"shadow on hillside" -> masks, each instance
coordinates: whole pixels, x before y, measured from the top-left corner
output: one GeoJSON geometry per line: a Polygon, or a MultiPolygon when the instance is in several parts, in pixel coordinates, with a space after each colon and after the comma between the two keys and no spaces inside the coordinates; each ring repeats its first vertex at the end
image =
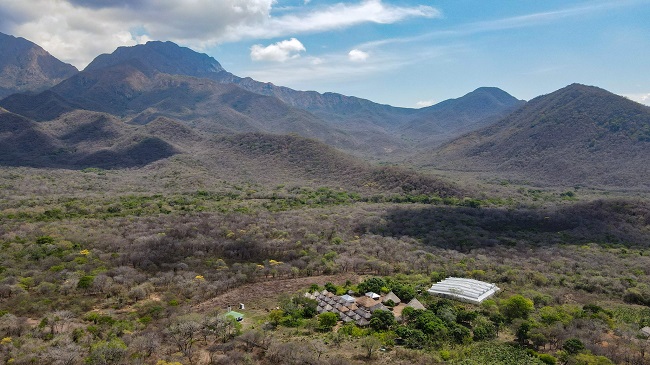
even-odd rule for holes
{"type": "Polygon", "coordinates": [[[0,147],[0,165],[4,166],[19,167],[76,169],[93,168],[111,169],[122,168],[141,167],[165,158],[170,157],[178,153],[174,147],[164,141],[157,138],[146,138],[131,145],[123,148],[109,149],[104,149],[88,153],[82,153],[66,148],[57,148],[46,139],[29,137],[28,142],[21,144],[20,148],[6,145],[0,147]]]}
{"type": "Polygon", "coordinates": [[[423,208],[409,207],[390,209],[381,222],[367,222],[359,224],[358,231],[394,237],[409,236],[421,240],[424,244],[463,251],[467,251],[474,248],[501,245],[515,246],[519,243],[536,245],[597,243],[630,246],[650,246],[650,233],[647,228],[650,223],[650,202],[619,200],[600,200],[586,203],[577,203],[570,206],[542,210],[522,209],[434,206],[423,208]]]}

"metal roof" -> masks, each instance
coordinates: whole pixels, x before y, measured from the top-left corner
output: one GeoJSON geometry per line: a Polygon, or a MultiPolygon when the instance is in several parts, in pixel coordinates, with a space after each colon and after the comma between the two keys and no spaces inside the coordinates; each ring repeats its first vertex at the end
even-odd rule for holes
{"type": "Polygon", "coordinates": [[[430,294],[437,295],[475,304],[479,304],[486,299],[494,295],[500,289],[494,284],[484,282],[473,279],[449,277],[433,285],[428,291],[430,294]]]}

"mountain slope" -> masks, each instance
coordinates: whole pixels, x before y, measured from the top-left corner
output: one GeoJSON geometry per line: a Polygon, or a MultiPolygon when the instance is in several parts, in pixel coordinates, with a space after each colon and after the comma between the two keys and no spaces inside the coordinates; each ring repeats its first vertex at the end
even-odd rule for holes
{"type": "Polygon", "coordinates": [[[181,47],[171,42],[150,41],[145,44],[131,47],[121,47],[111,54],[101,55],[87,66],[86,71],[96,70],[116,65],[129,60],[137,60],[148,65],[154,70],[164,73],[206,78],[225,84],[235,84],[243,89],[257,94],[275,97],[290,105],[310,112],[328,121],[338,123],[352,123],[367,122],[384,127],[394,127],[403,119],[416,111],[412,109],[400,108],[375,103],[364,99],[333,93],[326,93],[322,94],[314,91],[299,91],[269,83],[259,82],[249,78],[242,78],[225,71],[215,59],[204,54],[198,53],[188,48],[181,47]]]}
{"type": "Polygon", "coordinates": [[[169,42],[149,42],[135,47],[121,47],[112,53],[99,56],[82,72],[78,73],[45,92],[35,95],[13,95],[1,101],[0,106],[37,121],[47,121],[78,109],[109,113],[135,124],[145,124],[158,118],[170,118],[211,133],[235,133],[260,132],[281,134],[294,133],[321,141],[354,154],[375,159],[398,159],[418,143],[418,147],[436,145],[491,122],[508,112],[519,101],[499,89],[486,88],[477,90],[461,98],[444,102],[432,107],[418,110],[381,105],[367,100],[337,94],[298,91],[233,75],[224,70],[215,59],[169,42]]]}
{"type": "Polygon", "coordinates": [[[59,95],[49,90],[36,94],[13,94],[0,101],[0,105],[14,112],[31,119],[38,121],[52,120],[63,114],[79,109],[83,109],[83,107],[67,100],[59,95]]]}
{"type": "Polygon", "coordinates": [[[428,176],[397,168],[375,167],[318,141],[293,135],[276,135],[261,133],[250,133],[225,136],[201,135],[180,122],[165,118],[159,118],[144,126],[129,125],[108,114],[86,111],[76,111],[65,114],[56,120],[37,123],[0,108],[0,165],[45,168],[82,169],[90,167],[108,169],[131,168],[149,170],[152,176],[172,174],[182,170],[189,180],[209,183],[224,182],[254,184],[271,187],[281,184],[318,187],[326,186],[367,193],[378,192],[424,194],[436,194],[440,196],[463,196],[468,193],[453,184],[428,176]]]}
{"type": "MultiPolygon", "coordinates": [[[[254,94],[275,97],[296,109],[306,111],[348,136],[348,143],[338,142],[332,144],[351,152],[367,155],[369,150],[374,157],[385,158],[406,151],[414,141],[426,146],[438,145],[464,133],[495,121],[523,103],[500,89],[492,88],[481,88],[458,99],[449,100],[428,108],[420,109],[399,108],[375,103],[364,99],[333,93],[320,93],[313,91],[299,91],[234,75],[224,70],[215,59],[169,42],[148,42],[147,44],[130,47],[120,47],[114,53],[98,56],[84,71],[97,71],[114,67],[128,62],[146,64],[150,71],[209,79],[225,85],[235,85],[254,94]]],[[[297,132],[304,136],[317,138],[328,143],[332,143],[322,135],[297,132]]],[[[145,116],[145,121],[162,115],[152,112],[145,116]]],[[[284,133],[284,130],[263,129],[268,132],[284,133]]],[[[199,120],[198,124],[205,129],[206,125],[199,120]]]]}
{"type": "Polygon", "coordinates": [[[524,179],[562,185],[584,185],[638,188],[649,188],[650,166],[647,162],[650,157],[650,108],[595,87],[573,84],[550,94],[538,97],[496,124],[452,141],[433,152],[420,155],[418,161],[421,166],[434,166],[438,168],[478,171],[489,171],[500,174],[509,173],[524,179]]]}
{"type": "Polygon", "coordinates": [[[11,166],[33,166],[38,165],[43,161],[47,162],[50,158],[60,147],[56,140],[47,134],[39,130],[38,124],[23,117],[9,112],[0,107],[0,164],[11,166]]]}
{"type": "Polygon", "coordinates": [[[79,72],[74,66],[61,62],[39,46],[27,40],[0,33],[0,99],[11,94],[19,92],[37,92],[42,91],[79,72]]]}
{"type": "Polygon", "coordinates": [[[294,133],[307,137],[316,138],[329,144],[350,151],[370,151],[380,154],[384,146],[378,141],[366,144],[303,110],[292,107],[273,97],[252,93],[231,84],[222,84],[208,79],[162,73],[151,66],[131,57],[122,62],[102,68],[90,67],[89,71],[84,70],[47,91],[37,95],[15,95],[0,102],[1,106],[11,111],[41,121],[50,120],[75,109],[82,109],[108,113],[130,120],[134,124],[145,124],[161,116],[185,122],[190,126],[213,133],[242,133],[247,132],[294,133]]]}
{"type": "Polygon", "coordinates": [[[100,55],[93,60],[85,69],[85,71],[92,71],[113,66],[120,64],[126,63],[132,60],[136,60],[148,65],[154,70],[163,73],[184,75],[202,78],[211,78],[211,75],[218,73],[224,70],[220,64],[213,58],[205,54],[198,53],[188,48],[179,46],[172,42],[149,41],[146,45],[139,45],[131,47],[119,47],[113,53],[100,55]]]}
{"type": "Polygon", "coordinates": [[[406,137],[418,142],[422,145],[434,145],[467,132],[478,129],[497,121],[524,104],[525,102],[517,99],[501,89],[493,87],[482,87],[456,99],[450,99],[419,110],[414,119],[408,122],[400,128],[400,132],[406,137]]]}
{"type": "Polygon", "coordinates": [[[38,123],[0,108],[0,165],[79,169],[87,167],[120,168],[143,166],[179,153],[178,149],[162,139],[125,124],[114,117],[106,114],[84,111],[77,111],[65,114],[56,120],[38,123]]]}
{"type": "MultiPolygon", "coordinates": [[[[249,133],[215,139],[214,149],[221,156],[233,156],[237,163],[237,174],[257,182],[291,184],[300,181],[308,181],[312,184],[343,187],[355,191],[380,191],[397,193],[434,194],[441,196],[461,196],[466,193],[455,185],[433,177],[394,167],[376,167],[335,149],[318,141],[293,135],[275,135],[256,133],[249,133]]],[[[209,158],[203,160],[207,167],[213,164],[223,166],[223,161],[209,158]]],[[[213,166],[210,170],[219,169],[213,166]]]]}

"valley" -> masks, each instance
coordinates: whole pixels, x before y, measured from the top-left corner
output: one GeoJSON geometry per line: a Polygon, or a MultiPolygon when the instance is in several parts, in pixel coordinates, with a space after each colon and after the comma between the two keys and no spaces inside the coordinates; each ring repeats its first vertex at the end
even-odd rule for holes
{"type": "Polygon", "coordinates": [[[650,108],[596,87],[575,84],[525,102],[496,87],[480,87],[458,98],[418,109],[399,108],[345,95],[295,90],[232,75],[216,59],[170,42],[153,41],[99,56],[82,71],[67,66],[27,40],[1,35],[0,130],[0,362],[10,364],[369,364],[647,364],[650,342],[639,330],[650,325],[650,194],[649,176],[650,108]],[[314,290],[365,295],[366,289],[418,298],[425,309],[413,311],[397,322],[379,312],[363,327],[328,320],[303,293],[314,290]],[[426,288],[447,277],[466,277],[497,284],[502,291],[479,306],[428,295],[426,288]],[[228,306],[245,316],[241,323],[226,315],[228,306]]]}

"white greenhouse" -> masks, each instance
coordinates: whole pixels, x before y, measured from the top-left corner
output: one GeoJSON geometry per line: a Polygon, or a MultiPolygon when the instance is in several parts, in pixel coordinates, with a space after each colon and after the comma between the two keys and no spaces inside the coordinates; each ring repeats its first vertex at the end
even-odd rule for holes
{"type": "Polygon", "coordinates": [[[495,284],[488,283],[472,279],[449,277],[433,285],[428,291],[431,294],[470,303],[475,304],[479,304],[485,300],[493,296],[496,292],[500,290],[495,284]]]}

